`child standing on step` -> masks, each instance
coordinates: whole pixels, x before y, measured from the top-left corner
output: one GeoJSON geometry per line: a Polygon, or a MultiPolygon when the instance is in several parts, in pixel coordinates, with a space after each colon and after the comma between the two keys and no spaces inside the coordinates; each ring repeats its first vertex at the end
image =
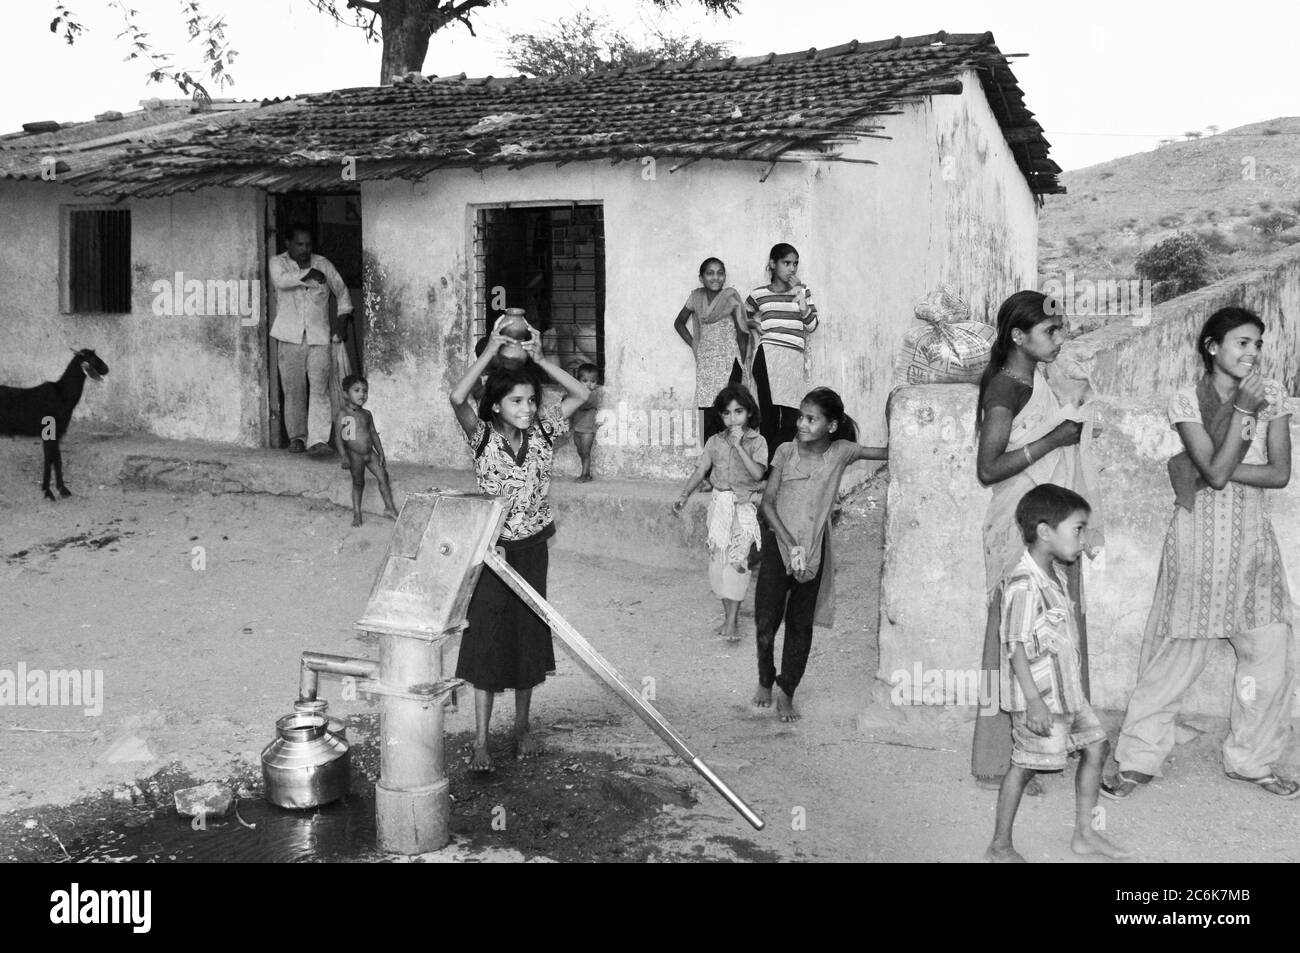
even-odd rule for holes
{"type": "Polygon", "coordinates": [[[837,392],[820,386],[803,397],[795,427],[797,440],[780,445],[773,456],[769,479],[761,502],[767,525],[762,532],[762,557],[755,599],[759,685],[752,702],[758,707],[771,705],[773,683],[777,688],[777,710],[783,722],[798,719],[792,698],[806,668],[814,625],[830,626],[833,621],[834,597],[831,534],[831,513],[845,468],[860,460],[887,460],[887,448],[862,446],[855,442],[856,431],[837,392]],[[780,674],[774,666],[774,636],[784,620],[785,630],[780,674]]]}
{"type": "MultiPolygon", "coordinates": [[[[536,329],[522,346],[527,358],[524,366],[494,368],[489,372],[477,408],[471,406],[469,395],[502,346],[520,343],[494,331],[482,353],[450,394],[450,401],[473,454],[479,492],[502,498],[507,515],[497,545],[510,565],[544,598],[546,591],[548,560],[547,540],[556,532],[549,499],[554,436],[567,428],[567,421],[589,397],[588,389],[544,356],[536,329]],[[557,407],[542,409],[538,371],[548,375],[568,392],[557,407]]],[[[481,573],[469,606],[455,674],[474,686],[476,733],[470,769],[483,773],[495,768],[487,745],[494,694],[512,688],[515,693],[515,751],[522,759],[541,752],[543,746],[529,731],[530,692],[556,668],[550,628],[491,571],[481,573]]]]}
{"type": "Polygon", "coordinates": [[[696,359],[696,401],[700,414],[701,440],[707,442],[710,437],[724,429],[721,419],[709,401],[725,386],[743,383],[748,360],[749,331],[743,303],[737,290],[727,285],[726,268],[721,259],[710,257],[700,265],[699,276],[701,287],[693,288],[674,322],[674,330],[693,351],[696,359]]]}
{"type": "Polygon", "coordinates": [[[365,472],[368,467],[376,478],[385,508],[385,515],[395,520],[399,517],[392,496],[384,451],[371,413],[363,407],[368,398],[368,383],[362,375],[350,374],[340,384],[343,395],[342,405],[335,421],[334,431],[337,450],[342,458],[342,466],[351,471],[353,522],[354,527],[363,525],[361,507],[365,484],[365,472]]]}
{"type": "Polygon", "coordinates": [[[762,481],[768,461],[768,446],[759,432],[759,412],[756,401],[744,385],[732,385],[721,389],[713,403],[713,411],[719,414],[725,430],[709,437],[694,472],[673,507],[674,515],[680,515],[689,497],[706,477],[711,481],[713,492],[707,518],[709,545],[711,555],[709,573],[711,589],[724,605],[724,622],[720,631],[729,642],[739,642],[738,619],[740,604],[747,592],[751,575],[747,564],[751,546],[760,543],[756,503],[761,497],[762,481]]]}
{"type": "Polygon", "coordinates": [[[591,456],[598,427],[597,420],[603,394],[599,382],[599,368],[594,364],[588,362],[578,365],[575,375],[578,380],[588,391],[589,397],[573,416],[571,423],[575,447],[580,459],[582,469],[575,482],[591,482],[593,478],[591,472],[591,456]]]}

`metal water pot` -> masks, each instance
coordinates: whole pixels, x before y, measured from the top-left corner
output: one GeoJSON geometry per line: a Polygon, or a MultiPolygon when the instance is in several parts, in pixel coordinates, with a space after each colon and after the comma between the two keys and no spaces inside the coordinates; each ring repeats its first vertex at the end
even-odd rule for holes
{"type": "Polygon", "coordinates": [[[298,711],[277,720],[276,725],[278,737],[265,747],[261,756],[266,800],[278,807],[295,809],[311,808],[330,803],[346,795],[349,787],[350,750],[348,743],[329,731],[329,719],[321,713],[298,711]]]}
{"type": "Polygon", "coordinates": [[[305,712],[318,714],[327,717],[327,729],[329,733],[346,742],[347,740],[346,734],[347,726],[343,720],[328,714],[328,703],[325,699],[295,700],[294,707],[296,712],[305,712]]]}

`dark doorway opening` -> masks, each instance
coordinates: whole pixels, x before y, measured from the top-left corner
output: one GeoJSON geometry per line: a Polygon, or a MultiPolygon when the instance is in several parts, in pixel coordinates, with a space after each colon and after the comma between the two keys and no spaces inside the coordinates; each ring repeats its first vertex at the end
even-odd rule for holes
{"type": "MultiPolygon", "coordinates": [[[[360,193],[318,193],[297,192],[270,195],[267,205],[267,246],[269,256],[285,251],[291,227],[300,225],[310,229],[313,237],[313,253],[325,257],[334,265],[347,286],[354,309],[352,321],[348,323],[346,347],[353,372],[362,374],[365,337],[362,290],[363,272],[361,208],[360,193]]],[[[268,321],[265,328],[268,359],[268,429],[270,446],[279,448],[287,445],[288,438],[283,419],[283,393],[279,379],[277,341],[269,335],[275,319],[275,292],[267,280],[268,321]]],[[[337,311],[337,301],[331,295],[330,320],[334,321],[337,311]]]]}
{"type": "Polygon", "coordinates": [[[477,306],[476,333],[486,335],[507,307],[523,307],[529,323],[543,333],[543,350],[568,371],[585,361],[596,365],[603,375],[605,365],[604,326],[605,284],[603,207],[598,204],[573,204],[553,206],[520,206],[479,208],[476,221],[475,250],[477,306]]]}

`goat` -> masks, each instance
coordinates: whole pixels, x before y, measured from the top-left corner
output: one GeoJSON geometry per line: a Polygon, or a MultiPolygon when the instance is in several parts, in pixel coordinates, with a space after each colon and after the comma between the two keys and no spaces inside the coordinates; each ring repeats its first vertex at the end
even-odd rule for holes
{"type": "Polygon", "coordinates": [[[90,349],[73,349],[74,355],[58,381],[48,381],[30,388],[0,386],[0,434],[31,436],[39,436],[43,442],[44,462],[42,488],[45,499],[56,500],[50,489],[50,476],[53,469],[57,488],[64,498],[72,495],[63,482],[61,453],[59,442],[66,431],[73,413],[82,395],[86,377],[99,381],[108,371],[107,365],[90,349]]]}

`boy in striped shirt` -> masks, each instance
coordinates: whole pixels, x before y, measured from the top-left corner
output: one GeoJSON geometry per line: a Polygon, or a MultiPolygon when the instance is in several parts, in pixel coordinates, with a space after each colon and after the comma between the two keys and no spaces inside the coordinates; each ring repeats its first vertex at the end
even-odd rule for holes
{"type": "Polygon", "coordinates": [[[1087,500],[1067,488],[1043,483],[1028,491],[1017,506],[1016,519],[1028,548],[1002,582],[1002,620],[1001,707],[1012,715],[1012,761],[999,790],[994,838],[985,855],[989,862],[1026,862],[1012,845],[1012,828],[1024,788],[1037,771],[1063,771],[1069,753],[1080,752],[1076,776],[1076,819],[1070,848],[1077,854],[1122,858],[1132,853],[1102,836],[1104,815],[1096,812],[1102,768],[1110,750],[1106,735],[1082,688],[1076,624],[1065,573],[1057,563],[1073,564],[1079,557],[1091,510],[1087,500]]]}

